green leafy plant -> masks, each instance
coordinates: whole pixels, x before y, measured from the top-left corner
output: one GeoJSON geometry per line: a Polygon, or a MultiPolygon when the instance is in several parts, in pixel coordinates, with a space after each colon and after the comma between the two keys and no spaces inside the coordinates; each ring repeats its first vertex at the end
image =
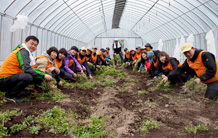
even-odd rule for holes
{"type": "Polygon", "coordinates": [[[99,137],[99,138],[104,136],[106,132],[104,129],[104,123],[106,118],[104,118],[92,117],[91,120],[92,121],[88,124],[84,126],[76,126],[78,127],[73,126],[71,129],[72,132],[77,134],[77,137],[82,138],[90,138],[99,137]]]}
{"type": "Polygon", "coordinates": [[[218,131],[218,127],[215,127],[214,130],[217,131],[218,131]]]}
{"type": "Polygon", "coordinates": [[[120,90],[121,93],[128,92],[128,88],[125,88],[123,89],[120,90]]]}
{"type": "Polygon", "coordinates": [[[10,111],[8,110],[7,110],[3,112],[0,111],[0,120],[2,124],[7,123],[10,119],[11,117],[16,116],[20,116],[22,113],[23,112],[18,110],[20,109],[15,109],[10,111]]]}
{"type": "Polygon", "coordinates": [[[117,55],[115,56],[115,60],[117,63],[121,63],[121,59],[119,55],[117,55]]]}
{"type": "Polygon", "coordinates": [[[192,93],[193,94],[197,93],[198,94],[201,92],[206,90],[207,86],[206,84],[201,83],[199,84],[194,81],[194,80],[198,78],[195,76],[194,77],[190,79],[190,80],[185,83],[185,91],[190,90],[192,93]]]}
{"type": "Polygon", "coordinates": [[[78,83],[74,83],[73,87],[78,87],[82,89],[95,89],[94,85],[95,84],[87,81],[83,83],[76,82],[78,83]]]}
{"type": "Polygon", "coordinates": [[[25,124],[15,124],[11,127],[10,128],[10,129],[12,133],[17,132],[18,132],[27,128],[27,125],[25,124]]]}
{"type": "Polygon", "coordinates": [[[149,130],[154,129],[156,129],[160,127],[160,123],[155,120],[146,120],[148,121],[144,122],[142,128],[139,130],[141,135],[143,136],[147,135],[145,134],[149,132],[149,130]]]}
{"type": "Polygon", "coordinates": [[[41,126],[39,125],[35,126],[33,126],[29,128],[30,133],[33,134],[37,135],[38,134],[40,129],[41,129],[41,126]]]}
{"type": "Polygon", "coordinates": [[[3,126],[5,125],[0,123],[0,137],[2,137],[9,136],[7,127],[3,126]]]}
{"type": "Polygon", "coordinates": [[[35,99],[43,101],[46,100],[57,101],[61,99],[64,99],[66,96],[62,93],[60,89],[57,89],[56,92],[55,92],[51,90],[50,91],[41,93],[41,94],[35,99]],[[55,93],[57,94],[54,94],[55,93]]]}
{"type": "Polygon", "coordinates": [[[166,92],[171,91],[170,85],[171,86],[169,81],[168,81],[165,83],[163,82],[161,77],[158,77],[158,79],[155,83],[156,86],[155,87],[153,90],[153,91],[160,90],[165,91],[166,92]]]}
{"type": "Polygon", "coordinates": [[[37,116],[35,119],[35,121],[39,124],[45,125],[44,126],[44,127],[49,128],[54,130],[54,132],[57,132],[67,134],[69,130],[69,124],[67,120],[67,114],[65,110],[60,107],[56,106],[55,107],[49,110],[48,110],[41,115],[43,116],[37,116]]]}
{"type": "Polygon", "coordinates": [[[138,91],[138,94],[144,95],[148,93],[147,92],[146,90],[141,90],[143,91],[138,91]]]}
{"type": "Polygon", "coordinates": [[[208,131],[208,128],[203,124],[195,126],[191,123],[193,122],[189,123],[189,125],[185,126],[185,131],[188,133],[192,134],[196,134],[197,132],[197,130],[206,131],[208,131]]]}

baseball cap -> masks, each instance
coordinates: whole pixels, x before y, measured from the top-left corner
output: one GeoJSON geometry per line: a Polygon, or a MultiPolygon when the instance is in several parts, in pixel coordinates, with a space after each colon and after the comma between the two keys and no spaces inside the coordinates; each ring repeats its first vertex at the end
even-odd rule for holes
{"type": "Polygon", "coordinates": [[[193,46],[189,43],[186,43],[182,45],[181,50],[183,53],[191,50],[193,46]]]}
{"type": "Polygon", "coordinates": [[[96,49],[97,49],[97,45],[96,47],[95,45],[91,48],[96,49]]]}
{"type": "Polygon", "coordinates": [[[79,50],[86,51],[88,50],[84,47],[83,47],[79,50]]]}
{"type": "Polygon", "coordinates": [[[92,51],[92,48],[91,47],[87,47],[87,51],[88,50],[92,51]]]}
{"type": "Polygon", "coordinates": [[[137,46],[136,49],[140,49],[140,46],[137,46]]]}

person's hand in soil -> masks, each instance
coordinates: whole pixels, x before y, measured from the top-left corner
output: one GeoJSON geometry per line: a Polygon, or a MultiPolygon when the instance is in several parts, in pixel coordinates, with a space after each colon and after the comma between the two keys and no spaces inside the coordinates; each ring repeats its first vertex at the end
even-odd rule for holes
{"type": "Polygon", "coordinates": [[[75,72],[73,75],[74,78],[77,78],[77,74],[75,72]]]}
{"type": "Polygon", "coordinates": [[[89,79],[93,79],[92,75],[89,75],[89,79]]]}
{"type": "Polygon", "coordinates": [[[156,75],[154,78],[155,81],[158,81],[158,79],[156,75]]]}
{"type": "Polygon", "coordinates": [[[101,70],[102,70],[101,66],[100,65],[96,65],[97,68],[101,70]]]}
{"type": "Polygon", "coordinates": [[[163,80],[166,76],[164,74],[163,73],[161,77],[162,77],[163,80]]]}
{"type": "Polygon", "coordinates": [[[140,73],[140,70],[138,70],[138,73],[140,73]]]}
{"type": "Polygon", "coordinates": [[[161,80],[165,83],[168,81],[168,77],[166,76],[161,80]]]}
{"type": "Polygon", "coordinates": [[[85,72],[86,70],[86,69],[83,65],[82,67],[85,72]]]}
{"type": "Polygon", "coordinates": [[[83,69],[81,72],[81,76],[84,76],[85,75],[83,69]]]}
{"type": "Polygon", "coordinates": [[[62,86],[63,84],[63,82],[61,81],[59,81],[58,86],[62,86]]]}
{"type": "Polygon", "coordinates": [[[200,78],[198,78],[193,81],[196,82],[198,85],[201,81],[200,78]]]}
{"type": "Polygon", "coordinates": [[[45,74],[44,78],[49,81],[53,80],[52,79],[52,77],[50,75],[46,74],[45,74]]]}
{"type": "Polygon", "coordinates": [[[51,72],[55,70],[55,67],[52,67],[47,69],[50,73],[51,72]]]}
{"type": "Polygon", "coordinates": [[[93,63],[87,62],[90,67],[92,64],[93,63]]]}

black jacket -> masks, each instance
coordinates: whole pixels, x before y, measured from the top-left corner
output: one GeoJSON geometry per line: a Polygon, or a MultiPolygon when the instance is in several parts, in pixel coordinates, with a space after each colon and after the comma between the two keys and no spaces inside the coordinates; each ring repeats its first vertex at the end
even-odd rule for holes
{"type": "MultiPolygon", "coordinates": [[[[203,52],[202,55],[202,61],[205,67],[207,68],[206,73],[199,77],[201,80],[202,81],[206,81],[211,78],[215,76],[217,69],[216,63],[215,60],[215,56],[211,53],[207,52],[203,52]]],[[[187,73],[196,75],[195,71],[189,67],[188,62],[187,64],[187,60],[184,60],[186,61],[182,64],[183,65],[179,67],[169,75],[169,77],[180,74],[181,73],[187,72],[187,73]]],[[[198,56],[199,54],[202,50],[196,49],[195,53],[194,54],[194,55],[190,61],[194,62],[198,56]]]]}

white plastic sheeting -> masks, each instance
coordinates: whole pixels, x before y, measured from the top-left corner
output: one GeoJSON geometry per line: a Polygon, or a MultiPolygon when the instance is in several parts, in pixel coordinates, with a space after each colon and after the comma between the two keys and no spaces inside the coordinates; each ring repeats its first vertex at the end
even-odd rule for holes
{"type": "Polygon", "coordinates": [[[161,38],[158,43],[158,48],[157,49],[161,51],[163,50],[163,40],[161,38]]]}
{"type": "Polygon", "coordinates": [[[187,39],[187,43],[189,43],[193,45],[194,41],[194,35],[192,34],[191,33],[187,39]]]}
{"type": "Polygon", "coordinates": [[[174,56],[172,57],[174,57],[178,60],[180,60],[181,51],[179,41],[177,37],[176,42],[176,44],[174,52],[174,56]]]}
{"type": "Polygon", "coordinates": [[[213,32],[211,29],[206,35],[205,39],[207,40],[207,50],[212,53],[216,56],[216,49],[214,37],[213,32]]]}

